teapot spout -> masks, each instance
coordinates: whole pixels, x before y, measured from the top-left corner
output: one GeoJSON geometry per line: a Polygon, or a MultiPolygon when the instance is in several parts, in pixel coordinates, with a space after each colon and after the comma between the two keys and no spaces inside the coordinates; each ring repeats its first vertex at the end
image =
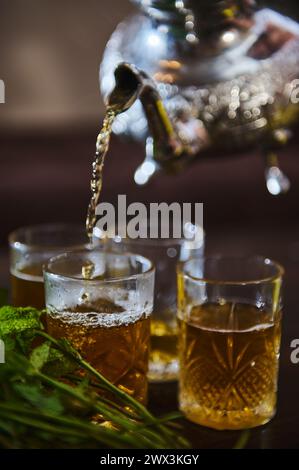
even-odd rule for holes
{"type": "Polygon", "coordinates": [[[106,101],[107,108],[112,109],[117,114],[127,111],[133,104],[139,98],[142,86],[142,81],[140,78],[140,73],[138,69],[133,65],[125,63],[121,63],[115,70],[114,74],[115,78],[115,87],[109,95],[106,101]]]}
{"type": "Polygon", "coordinates": [[[162,100],[154,82],[146,73],[138,69],[134,65],[126,63],[120,63],[116,69],[114,74],[116,83],[115,87],[108,97],[107,106],[115,111],[117,114],[125,111],[131,107],[137,99],[140,99],[147,119],[150,133],[153,140],[153,158],[158,165],[171,167],[171,162],[186,153],[186,147],[179,138],[174,126],[166,111],[162,100]]]}

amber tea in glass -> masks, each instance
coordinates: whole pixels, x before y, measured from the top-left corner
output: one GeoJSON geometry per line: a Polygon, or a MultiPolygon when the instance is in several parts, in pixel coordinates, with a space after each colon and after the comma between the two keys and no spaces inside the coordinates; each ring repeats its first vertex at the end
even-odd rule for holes
{"type": "Polygon", "coordinates": [[[11,295],[13,305],[19,307],[25,307],[29,306],[41,309],[45,307],[43,275],[43,264],[57,254],[62,253],[75,247],[84,246],[88,241],[84,227],[70,224],[46,224],[20,228],[9,235],[10,252],[11,295]]]}
{"type": "Polygon", "coordinates": [[[281,289],[283,270],[279,265],[267,259],[259,258],[220,258],[203,260],[193,259],[178,268],[178,308],[180,348],[180,408],[189,419],[199,424],[218,429],[240,429],[253,427],[264,424],[274,416],[276,409],[277,383],[281,330],[281,289]]]}
{"type": "Polygon", "coordinates": [[[92,366],[119,388],[143,403],[147,402],[147,380],[150,332],[150,316],[153,306],[154,270],[152,263],[142,256],[127,254],[114,254],[88,250],[65,254],[50,260],[45,269],[45,284],[48,332],[55,338],[67,338],[71,343],[92,366]]]}

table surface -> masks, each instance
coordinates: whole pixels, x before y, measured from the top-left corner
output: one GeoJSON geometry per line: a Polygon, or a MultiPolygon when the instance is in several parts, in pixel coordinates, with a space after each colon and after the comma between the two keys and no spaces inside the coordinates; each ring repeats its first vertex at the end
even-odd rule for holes
{"type": "MultiPolygon", "coordinates": [[[[217,164],[205,162],[191,168],[179,177],[168,178],[160,175],[147,189],[141,189],[132,184],[133,170],[141,160],[141,150],[130,144],[114,144],[105,167],[105,180],[103,198],[107,201],[115,201],[115,194],[128,194],[129,201],[162,201],[205,202],[206,253],[241,254],[259,254],[276,259],[286,267],[284,312],[277,415],[271,422],[262,427],[251,430],[248,448],[299,448],[299,366],[291,363],[291,340],[299,338],[298,292],[299,288],[299,224],[298,209],[299,187],[299,167],[297,160],[299,137],[297,132],[297,137],[283,156],[283,167],[293,179],[293,188],[286,197],[275,199],[266,194],[263,181],[263,168],[259,156],[248,154],[236,160],[219,160],[217,164]],[[120,153],[122,158],[121,171],[119,169],[120,153]]],[[[0,138],[1,170],[0,201],[10,200],[10,204],[2,204],[0,208],[1,219],[0,236],[0,286],[7,286],[9,282],[6,240],[8,231],[20,225],[61,220],[68,221],[83,221],[89,196],[90,161],[85,162],[83,156],[92,156],[96,131],[89,135],[64,137],[46,140],[42,138],[22,139],[18,142],[15,138],[0,138]],[[73,170],[69,179],[68,172],[71,161],[73,170]],[[22,149],[21,159],[19,149],[21,145],[22,149]]],[[[195,448],[232,448],[238,438],[239,432],[215,431],[184,421],[183,430],[195,448]]],[[[177,386],[173,384],[151,385],[150,390],[150,407],[154,412],[163,414],[177,408],[177,386]]]]}

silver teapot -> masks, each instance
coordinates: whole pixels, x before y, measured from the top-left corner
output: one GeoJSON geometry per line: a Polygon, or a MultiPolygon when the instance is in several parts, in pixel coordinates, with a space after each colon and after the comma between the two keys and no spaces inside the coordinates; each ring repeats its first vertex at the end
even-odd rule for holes
{"type": "Polygon", "coordinates": [[[267,187],[271,194],[276,195],[286,192],[290,186],[289,180],[279,167],[277,153],[280,146],[286,144],[291,134],[290,130],[299,117],[299,23],[268,8],[259,9],[254,0],[134,0],[141,8],[141,12],[130,17],[118,26],[107,44],[100,70],[101,91],[109,106],[123,105],[112,130],[117,134],[124,134],[142,142],[145,148],[145,159],[135,172],[135,183],[144,184],[161,168],[173,173],[179,171],[192,161],[212,154],[221,156],[253,146],[258,146],[265,161],[265,172],[267,187]]]}

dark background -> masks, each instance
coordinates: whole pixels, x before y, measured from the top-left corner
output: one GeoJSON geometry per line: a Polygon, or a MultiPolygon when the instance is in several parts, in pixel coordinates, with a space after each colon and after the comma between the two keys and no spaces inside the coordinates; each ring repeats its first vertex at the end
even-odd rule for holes
{"type": "MultiPolygon", "coordinates": [[[[104,45],[118,22],[135,8],[126,0],[0,0],[0,77],[6,84],[6,103],[0,106],[0,285],[8,285],[7,234],[13,229],[26,224],[57,221],[84,223],[89,197],[89,181],[96,136],[101,122],[103,108],[98,85],[98,69],[104,45]]],[[[147,188],[137,188],[133,181],[133,170],[143,158],[143,150],[138,145],[113,139],[105,170],[103,200],[115,201],[118,194],[127,194],[129,201],[161,201],[204,202],[207,252],[259,254],[275,258],[286,267],[285,317],[280,384],[280,400],[278,416],[271,424],[253,434],[251,445],[257,447],[299,447],[299,403],[299,367],[290,363],[290,341],[299,337],[299,314],[297,293],[299,289],[299,165],[298,157],[299,130],[295,130],[293,142],[281,152],[281,165],[292,181],[292,188],[287,195],[273,199],[265,190],[263,159],[257,150],[248,152],[238,157],[202,161],[175,178],[160,174],[147,188]]],[[[196,433],[198,446],[230,446],[234,436],[204,431],[196,433]]],[[[297,0],[280,2],[262,2],[269,6],[276,4],[278,9],[298,16],[299,8],[297,0]]],[[[171,402],[167,391],[166,402],[171,402]]]]}
{"type": "MultiPolygon", "coordinates": [[[[8,232],[20,225],[56,220],[83,222],[89,197],[90,164],[94,151],[94,144],[103,113],[103,106],[98,84],[98,69],[104,47],[110,35],[118,22],[136,8],[127,0],[0,0],[0,78],[4,80],[6,87],[6,103],[0,105],[0,245],[4,249],[8,232]]],[[[126,193],[131,200],[140,201],[151,199],[169,201],[201,201],[205,203],[206,230],[213,226],[229,227],[233,224],[239,227],[245,225],[256,229],[256,225],[291,226],[297,239],[298,210],[297,205],[298,196],[297,187],[299,167],[296,161],[297,143],[293,142],[289,148],[282,152],[282,166],[291,177],[293,182],[292,190],[287,196],[275,199],[269,196],[264,189],[263,161],[258,151],[234,159],[220,158],[216,164],[212,161],[204,161],[191,168],[179,177],[160,176],[146,188],[136,188],[132,179],[134,169],[143,158],[143,148],[127,143],[121,145],[115,138],[105,169],[104,200],[114,201],[117,194],[126,193]]],[[[266,6],[275,5],[280,10],[298,17],[299,7],[297,0],[283,1],[262,1],[266,6]]],[[[219,250],[223,249],[220,236],[219,250]]]]}

